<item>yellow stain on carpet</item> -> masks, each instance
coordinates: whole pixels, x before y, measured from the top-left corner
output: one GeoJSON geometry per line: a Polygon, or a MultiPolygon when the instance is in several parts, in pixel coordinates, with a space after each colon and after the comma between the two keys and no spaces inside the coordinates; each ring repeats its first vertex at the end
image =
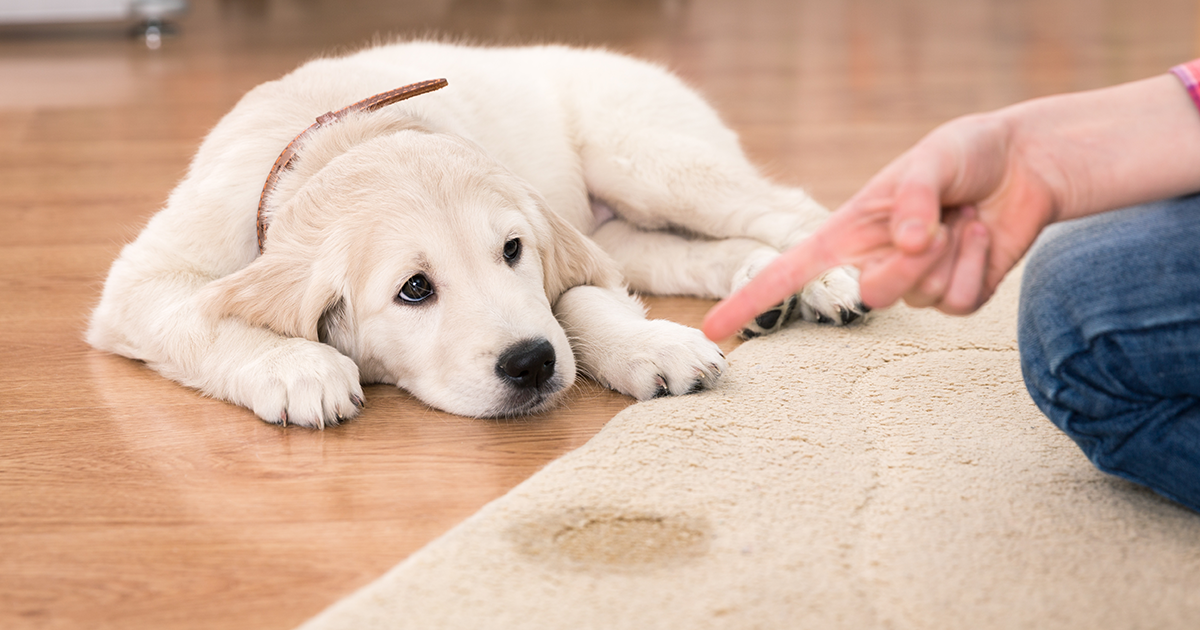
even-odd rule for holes
{"type": "Polygon", "coordinates": [[[615,510],[595,509],[575,509],[564,513],[549,516],[533,522],[519,524],[509,532],[522,554],[543,561],[567,565],[575,569],[619,570],[623,568],[647,569],[656,566],[674,565],[702,556],[707,552],[710,533],[706,522],[692,517],[637,513],[625,514],[615,510]]]}

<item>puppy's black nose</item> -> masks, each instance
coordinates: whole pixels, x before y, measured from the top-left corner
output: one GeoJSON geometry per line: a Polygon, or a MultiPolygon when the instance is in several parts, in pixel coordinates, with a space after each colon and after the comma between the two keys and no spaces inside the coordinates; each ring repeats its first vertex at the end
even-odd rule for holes
{"type": "Polygon", "coordinates": [[[525,388],[538,387],[554,375],[556,355],[553,346],[545,338],[523,341],[513,345],[499,357],[496,369],[501,378],[516,387],[525,388]]]}

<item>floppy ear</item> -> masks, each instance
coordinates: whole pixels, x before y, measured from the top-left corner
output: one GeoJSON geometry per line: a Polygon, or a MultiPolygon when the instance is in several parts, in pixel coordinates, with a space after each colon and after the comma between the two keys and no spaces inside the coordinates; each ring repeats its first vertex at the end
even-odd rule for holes
{"type": "Polygon", "coordinates": [[[539,226],[539,251],[542,260],[544,284],[547,295],[552,303],[569,288],[581,285],[591,285],[609,288],[622,288],[624,283],[615,261],[593,241],[550,210],[539,199],[537,206],[540,217],[535,218],[534,225],[539,226]]]}
{"type": "Polygon", "coordinates": [[[254,325],[268,328],[284,336],[318,340],[323,315],[343,302],[342,298],[331,283],[323,282],[315,275],[311,262],[280,254],[266,253],[245,268],[211,283],[201,292],[200,299],[204,308],[215,317],[236,316],[254,325]]]}

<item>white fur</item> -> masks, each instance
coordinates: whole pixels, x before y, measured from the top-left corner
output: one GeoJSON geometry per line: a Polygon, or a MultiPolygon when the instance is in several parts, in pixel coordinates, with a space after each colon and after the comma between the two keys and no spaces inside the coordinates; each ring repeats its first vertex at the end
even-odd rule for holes
{"type": "MultiPolygon", "coordinates": [[[[113,265],[87,337],[94,346],[147,362],[162,374],[216,397],[251,408],[263,420],[321,427],[354,416],[362,402],[361,382],[392,382],[437,408],[470,416],[502,416],[537,412],[557,402],[579,371],[636,398],[685,393],[714,383],[726,366],[720,351],[695,330],[665,321],[649,321],[624,284],[638,291],[720,297],[814,227],[826,212],[800,191],[776,186],[760,177],[713,110],[675,77],[654,66],[610,53],[561,47],[477,48],[427,42],[376,47],[344,58],[317,60],[251,91],[211,132],[165,207],[113,265]],[[300,148],[299,159],[270,197],[270,223],[264,255],[257,255],[254,208],[267,173],[283,147],[319,115],[401,85],[442,76],[450,87],[319,129],[300,148]],[[532,340],[547,340],[553,349],[552,372],[537,386],[517,387],[497,370],[501,355],[532,340]],[[396,296],[413,274],[423,274],[435,287],[434,297],[414,305],[396,296]],[[504,245],[517,239],[521,257],[505,261],[504,245]]],[[[859,308],[854,279],[839,270],[800,293],[806,317],[829,319],[859,308]]]]}

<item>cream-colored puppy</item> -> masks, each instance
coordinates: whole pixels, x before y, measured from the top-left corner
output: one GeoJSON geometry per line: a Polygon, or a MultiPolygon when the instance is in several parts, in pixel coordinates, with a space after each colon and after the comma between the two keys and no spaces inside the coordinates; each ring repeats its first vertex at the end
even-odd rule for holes
{"type": "MultiPolygon", "coordinates": [[[[391,382],[438,408],[469,416],[507,416],[538,412],[558,400],[579,371],[638,400],[711,387],[726,366],[719,349],[693,328],[645,318],[644,309],[627,290],[721,298],[813,228],[826,212],[802,192],[770,184],[747,162],[734,135],[705,102],[669,73],[649,64],[605,52],[558,47],[480,48],[424,42],[376,47],[342,58],[317,60],[248,93],[208,136],[168,203],[113,265],[87,337],[94,346],[146,362],[165,376],[251,410],[266,421],[322,427],[354,416],[364,402],[360,382],[391,382]],[[294,143],[295,158],[263,192],[266,178],[281,151],[318,116],[400,86],[443,76],[450,86],[372,111],[357,112],[311,130],[294,143]],[[262,254],[256,239],[256,221],[265,232],[262,254]]],[[[836,269],[760,319],[748,335],[778,329],[793,312],[812,320],[846,323],[862,313],[854,277],[836,269]]]]}

